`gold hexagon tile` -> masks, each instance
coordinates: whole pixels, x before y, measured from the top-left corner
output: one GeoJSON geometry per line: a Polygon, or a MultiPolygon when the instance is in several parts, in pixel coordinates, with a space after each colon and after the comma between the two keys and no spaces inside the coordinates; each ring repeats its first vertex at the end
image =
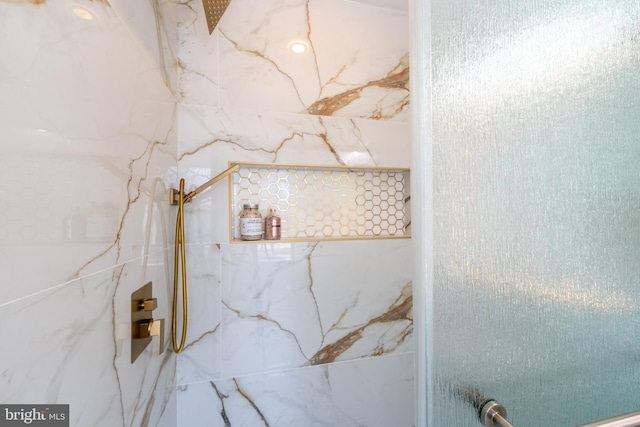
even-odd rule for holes
{"type": "Polygon", "coordinates": [[[400,168],[254,163],[230,162],[230,166],[240,164],[240,169],[232,174],[229,181],[231,241],[239,241],[239,216],[245,203],[257,204],[264,217],[271,207],[276,209],[281,218],[282,240],[314,240],[410,238],[409,193],[408,195],[410,172],[408,168],[400,168]]]}

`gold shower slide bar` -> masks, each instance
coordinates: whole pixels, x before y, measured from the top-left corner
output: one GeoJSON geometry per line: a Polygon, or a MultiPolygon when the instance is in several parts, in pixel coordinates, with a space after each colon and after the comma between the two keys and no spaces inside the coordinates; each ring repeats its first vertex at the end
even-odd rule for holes
{"type": "MultiPolygon", "coordinates": [[[[194,190],[184,195],[183,203],[190,202],[193,197],[200,193],[221,180],[229,175],[234,172],[240,169],[240,164],[235,164],[213,178],[200,186],[194,190]]],[[[170,205],[178,205],[180,201],[180,194],[179,190],[174,189],[170,189],[170,205]]]]}

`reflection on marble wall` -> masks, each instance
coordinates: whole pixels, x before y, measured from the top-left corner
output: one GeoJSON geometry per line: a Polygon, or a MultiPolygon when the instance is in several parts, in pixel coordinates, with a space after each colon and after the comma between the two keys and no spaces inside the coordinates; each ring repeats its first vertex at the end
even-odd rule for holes
{"type": "Polygon", "coordinates": [[[176,8],[153,1],[129,2],[76,0],[70,1],[0,1],[0,49],[3,59],[0,68],[0,185],[5,201],[0,217],[0,266],[4,275],[0,289],[0,350],[3,362],[0,371],[0,403],[70,404],[72,426],[175,425],[175,357],[169,351],[158,357],[150,347],[134,365],[130,360],[130,293],[151,280],[160,303],[155,316],[168,319],[167,249],[170,245],[167,220],[170,213],[165,201],[167,185],[175,180],[176,160],[175,101],[167,84],[170,78],[160,57],[169,57],[171,50],[156,36],[169,33],[159,20],[143,15],[157,6],[166,7],[163,16],[170,17],[176,8]]]}
{"type": "MultiPolygon", "coordinates": [[[[178,356],[178,421],[183,426],[268,425],[413,426],[413,374],[411,252],[410,240],[361,241],[229,243],[228,186],[222,184],[205,191],[186,207],[192,313],[186,351],[178,356]]],[[[407,12],[340,0],[233,0],[213,34],[209,36],[199,1],[185,2],[179,9],[180,106],[179,111],[179,172],[191,190],[227,168],[229,161],[408,167],[410,147],[408,116],[408,47],[407,12]],[[302,40],[310,47],[303,55],[293,55],[286,46],[293,40],[302,40]]]]}

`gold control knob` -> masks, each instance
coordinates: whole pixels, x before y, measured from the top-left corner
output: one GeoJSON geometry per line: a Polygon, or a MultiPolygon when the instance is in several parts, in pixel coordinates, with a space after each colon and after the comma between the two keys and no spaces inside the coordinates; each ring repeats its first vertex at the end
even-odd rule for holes
{"type": "Polygon", "coordinates": [[[157,299],[155,298],[148,298],[150,299],[140,300],[139,303],[139,310],[148,311],[152,311],[156,309],[157,307],[157,299]]]}

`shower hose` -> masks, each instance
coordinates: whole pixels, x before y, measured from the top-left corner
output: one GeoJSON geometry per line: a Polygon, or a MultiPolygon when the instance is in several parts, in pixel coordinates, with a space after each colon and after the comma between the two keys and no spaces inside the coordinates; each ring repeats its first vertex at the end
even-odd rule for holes
{"type": "Polygon", "coordinates": [[[184,348],[186,339],[188,318],[187,293],[187,269],[186,262],[184,212],[184,203],[191,201],[193,197],[234,172],[240,170],[240,164],[230,164],[230,167],[194,190],[185,195],[184,189],[185,185],[185,180],[181,178],[180,183],[179,190],[172,189],[171,196],[171,205],[178,204],[178,210],[176,224],[174,267],[174,288],[172,318],[172,332],[173,348],[176,353],[182,352],[184,348]],[[177,318],[179,289],[179,277],[181,272],[182,282],[181,290],[182,298],[182,329],[180,343],[177,342],[177,318]]]}
{"type": "Polygon", "coordinates": [[[172,339],[174,352],[179,353],[183,351],[186,339],[188,317],[187,294],[187,276],[185,243],[184,208],[184,192],[185,180],[180,179],[178,210],[176,222],[175,248],[174,265],[174,286],[172,310],[172,339]],[[179,285],[179,273],[181,273],[182,285],[181,289],[182,299],[182,329],[180,343],[177,342],[177,320],[179,285]]]}

